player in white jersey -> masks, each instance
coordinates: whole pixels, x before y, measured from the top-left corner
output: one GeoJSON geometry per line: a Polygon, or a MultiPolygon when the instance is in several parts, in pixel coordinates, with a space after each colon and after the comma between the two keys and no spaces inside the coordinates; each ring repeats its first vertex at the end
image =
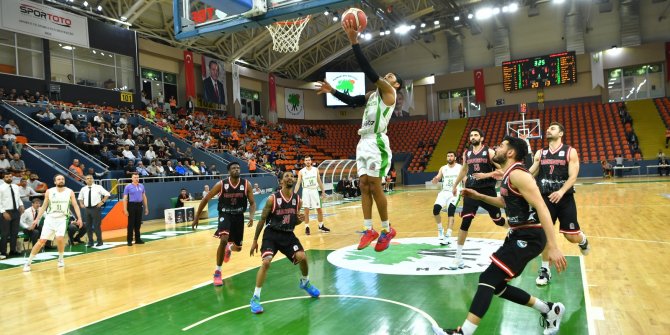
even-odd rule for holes
{"type": "Polygon", "coordinates": [[[436,184],[442,179],[442,189],[438,194],[433,207],[433,213],[438,229],[438,237],[440,245],[449,245],[454,221],[454,217],[456,208],[460,199],[460,195],[462,187],[462,183],[457,186],[457,195],[453,195],[453,187],[462,167],[460,164],[456,163],[456,155],[454,151],[447,152],[447,165],[442,166],[439,170],[438,174],[432,179],[432,183],[436,184]],[[448,218],[448,225],[446,235],[443,230],[440,213],[447,206],[448,218]]]}
{"type": "Polygon", "coordinates": [[[294,189],[294,193],[298,192],[301,185],[303,189],[302,194],[302,206],[304,210],[305,220],[305,234],[310,236],[309,219],[309,213],[310,209],[316,209],[319,227],[319,231],[327,233],[331,230],[323,225],[323,213],[321,203],[321,199],[326,196],[325,190],[320,175],[318,168],[312,166],[311,156],[307,155],[304,158],[305,167],[298,172],[298,178],[294,189]],[[321,198],[319,195],[319,188],[321,191],[321,198]]]}
{"type": "Polygon", "coordinates": [[[345,20],[342,25],[352,46],[353,52],[361,68],[368,79],[376,85],[376,90],[368,92],[365,96],[361,95],[353,97],[333,89],[331,85],[325,81],[317,83],[317,94],[330,93],[343,102],[352,107],[365,106],[361,128],[357,131],[361,138],[356,148],[357,172],[360,179],[360,184],[365,231],[358,246],[359,250],[368,246],[374,239],[378,238],[375,250],[379,252],[388,248],[390,241],[396,234],[395,229],[391,227],[388,220],[387,201],[380,181],[385,177],[390,168],[392,160],[392,154],[386,133],[388,124],[395,106],[397,90],[402,88],[402,80],[396,73],[388,73],[382,78],[374,71],[364,55],[358,41],[358,32],[355,28],[355,23],[345,20]],[[377,206],[382,223],[381,235],[372,228],[372,209],[373,199],[377,206]]]}
{"type": "Polygon", "coordinates": [[[46,213],[43,227],[40,238],[31,251],[31,253],[23,268],[24,273],[31,270],[30,266],[35,255],[40,251],[47,241],[55,237],[58,250],[58,267],[64,267],[64,237],[70,215],[70,205],[74,208],[77,218],[76,224],[81,229],[82,223],[80,209],[77,203],[74,193],[71,189],[65,187],[65,179],[63,175],[57,174],[54,178],[55,187],[48,189],[45,193],[44,203],[40,208],[37,216],[34,220],[31,229],[35,228],[41,220],[42,215],[46,213]]]}

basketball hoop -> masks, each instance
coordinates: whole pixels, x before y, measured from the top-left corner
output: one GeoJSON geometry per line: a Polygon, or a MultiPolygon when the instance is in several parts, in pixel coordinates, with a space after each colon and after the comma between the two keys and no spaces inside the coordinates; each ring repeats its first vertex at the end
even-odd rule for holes
{"type": "Polygon", "coordinates": [[[269,30],[273,40],[273,50],[279,52],[285,53],[292,52],[297,52],[299,49],[299,40],[301,33],[312,16],[301,17],[284,21],[280,21],[265,27],[269,30]]]}

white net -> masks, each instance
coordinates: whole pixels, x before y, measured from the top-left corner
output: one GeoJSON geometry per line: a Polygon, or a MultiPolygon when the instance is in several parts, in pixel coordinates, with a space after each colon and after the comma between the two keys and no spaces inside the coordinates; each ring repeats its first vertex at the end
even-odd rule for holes
{"type": "Polygon", "coordinates": [[[279,52],[285,53],[292,52],[297,52],[299,49],[299,41],[301,33],[312,16],[306,16],[306,17],[277,22],[266,27],[269,31],[273,40],[273,50],[279,52]]]}

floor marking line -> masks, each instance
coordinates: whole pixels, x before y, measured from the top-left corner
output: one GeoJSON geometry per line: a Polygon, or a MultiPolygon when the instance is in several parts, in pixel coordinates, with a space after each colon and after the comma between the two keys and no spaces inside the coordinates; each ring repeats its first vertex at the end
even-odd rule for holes
{"type": "Polygon", "coordinates": [[[579,255],[580,265],[580,270],[582,274],[583,292],[584,292],[585,306],[586,307],[585,312],[587,320],[588,335],[595,335],[595,324],[592,315],[591,307],[592,308],[589,290],[587,280],[586,273],[586,269],[583,255],[579,255]]]}
{"type": "MultiPolygon", "coordinates": [[[[414,306],[392,300],[374,297],[351,295],[322,295],[318,298],[339,298],[360,299],[373,300],[398,305],[414,311],[422,316],[431,323],[431,326],[438,326],[437,322],[426,312],[414,306]]],[[[187,331],[211,320],[229,313],[250,307],[248,303],[247,305],[241,306],[216,314],[183,328],[182,331],[187,331]]],[[[262,302],[266,304],[291,300],[304,299],[315,299],[310,296],[295,296],[297,297],[292,297],[276,299],[262,302]]]]}
{"type": "MultiPolygon", "coordinates": [[[[141,308],[146,306],[151,305],[188,292],[200,287],[203,287],[212,282],[212,279],[207,281],[193,286],[192,287],[165,297],[161,298],[151,302],[147,303],[142,306],[137,306],[133,308],[123,311],[101,319],[88,323],[73,329],[68,330],[60,333],[61,334],[66,334],[89,326],[118,316],[141,308]]],[[[255,267],[232,274],[221,279],[224,279],[232,277],[258,268],[259,267],[255,267]]]]}

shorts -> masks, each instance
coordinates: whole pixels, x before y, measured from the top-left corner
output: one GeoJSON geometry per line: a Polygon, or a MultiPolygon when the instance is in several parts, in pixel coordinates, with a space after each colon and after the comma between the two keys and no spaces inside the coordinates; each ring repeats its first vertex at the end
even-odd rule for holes
{"type": "Polygon", "coordinates": [[[228,241],[234,243],[239,246],[243,245],[242,244],[244,231],[244,214],[230,214],[224,213],[219,216],[218,226],[217,230],[214,235],[215,238],[220,238],[225,235],[228,235],[228,241]]]}
{"type": "MultiPolygon", "coordinates": [[[[446,208],[448,205],[452,205],[457,206],[459,201],[460,201],[460,195],[454,196],[451,190],[448,191],[444,190],[439,192],[437,197],[435,201],[435,205],[438,205],[442,207],[442,208],[446,208]]],[[[457,194],[460,194],[460,189],[459,189],[457,194]]]]}
{"type": "MultiPolygon", "coordinates": [[[[500,208],[482,201],[473,199],[468,197],[464,197],[463,206],[461,216],[463,218],[470,216],[474,217],[476,214],[479,207],[481,207],[488,211],[490,217],[495,218],[501,218],[501,212],[500,208]]],[[[493,197],[497,197],[497,193],[494,187],[488,187],[484,188],[479,188],[473,189],[482,194],[493,197]]]]}
{"type": "Polygon", "coordinates": [[[357,173],[359,177],[366,175],[373,177],[383,177],[387,175],[390,169],[392,160],[392,153],[390,147],[388,136],[385,134],[364,134],[360,139],[356,149],[356,153],[357,173]]]}
{"type": "Polygon", "coordinates": [[[283,254],[295,264],[297,264],[295,257],[295,253],[299,251],[303,251],[304,249],[300,242],[293,232],[287,232],[279,231],[266,227],[261,246],[261,258],[274,257],[278,251],[283,254]]]}
{"type": "Polygon", "coordinates": [[[559,232],[563,234],[579,234],[580,230],[580,227],[577,220],[577,210],[574,198],[574,193],[564,194],[559,203],[553,203],[549,201],[548,195],[542,194],[543,198],[546,205],[549,210],[553,225],[556,221],[558,219],[560,224],[559,227],[559,232]]]}
{"type": "Polygon", "coordinates": [[[41,231],[40,239],[48,240],[52,240],[56,237],[64,237],[68,224],[68,219],[64,217],[60,218],[52,219],[54,218],[45,217],[43,227],[41,231]]]}
{"type": "Polygon", "coordinates": [[[319,193],[319,190],[315,189],[309,189],[303,188],[302,195],[302,208],[317,209],[321,209],[321,201],[319,193]]]}
{"type": "Polygon", "coordinates": [[[538,227],[522,228],[515,230],[510,230],[502,246],[490,256],[492,263],[506,273],[510,278],[514,278],[521,274],[528,263],[542,253],[546,244],[546,237],[543,229],[538,227]]]}

